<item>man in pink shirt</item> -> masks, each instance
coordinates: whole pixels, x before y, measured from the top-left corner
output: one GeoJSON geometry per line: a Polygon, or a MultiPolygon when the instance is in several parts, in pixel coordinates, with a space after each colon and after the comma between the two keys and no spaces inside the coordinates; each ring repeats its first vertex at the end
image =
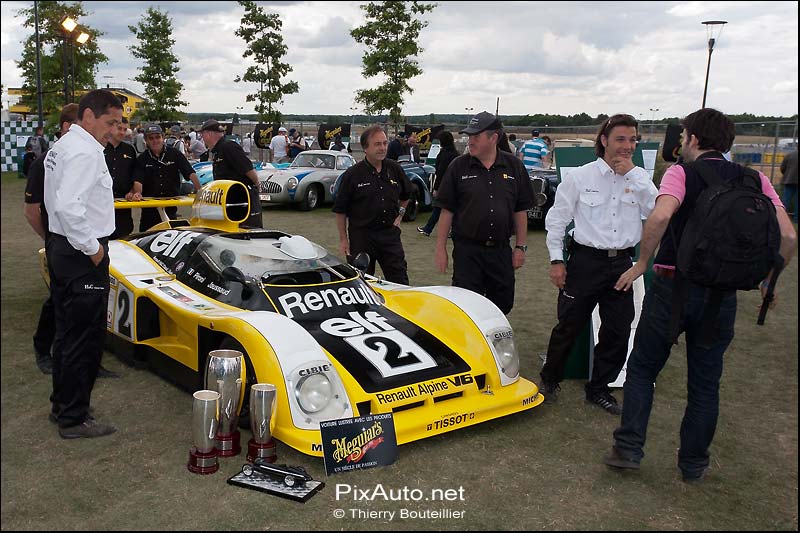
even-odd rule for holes
{"type": "MultiPolygon", "coordinates": [[[[682,235],[700,194],[708,186],[693,163],[701,160],[725,182],[736,179],[744,172],[740,165],[726,161],[722,154],[729,150],[735,137],[735,125],[727,116],[713,109],[704,108],[683,118],[682,156],[687,164],[671,166],[664,175],[655,206],[644,227],[639,260],[626,272],[621,275],[616,285],[617,290],[629,290],[634,280],[643,274],[658,245],[658,251],[654,263],[654,281],[645,298],[632,352],[628,362],[621,425],[614,433],[615,444],[604,460],[606,465],[619,469],[638,469],[642,458],[656,378],[669,357],[673,339],[671,324],[677,253],[682,235]]],[[[687,408],[681,425],[678,464],[685,482],[702,481],[710,462],[709,448],[715,432],[719,410],[719,385],[722,373],[723,355],[733,338],[736,309],[736,290],[721,291],[718,314],[711,325],[705,321],[711,289],[686,280],[687,296],[683,298],[679,331],[684,331],[687,354],[688,380],[687,408]],[[709,343],[700,342],[709,326],[715,333],[709,343]]],[[[779,252],[787,265],[793,253],[796,237],[791,221],[769,180],[761,173],[761,190],[775,205],[781,237],[779,252]]]]}

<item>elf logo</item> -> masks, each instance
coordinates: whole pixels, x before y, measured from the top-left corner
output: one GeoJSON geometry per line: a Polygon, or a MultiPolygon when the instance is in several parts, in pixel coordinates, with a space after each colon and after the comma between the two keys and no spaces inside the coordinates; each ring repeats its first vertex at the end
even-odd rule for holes
{"type": "Polygon", "coordinates": [[[181,248],[193,240],[197,236],[201,235],[201,233],[175,230],[169,230],[164,232],[154,239],[150,246],[150,250],[154,253],[162,253],[166,256],[172,258],[176,257],[181,248]]]}

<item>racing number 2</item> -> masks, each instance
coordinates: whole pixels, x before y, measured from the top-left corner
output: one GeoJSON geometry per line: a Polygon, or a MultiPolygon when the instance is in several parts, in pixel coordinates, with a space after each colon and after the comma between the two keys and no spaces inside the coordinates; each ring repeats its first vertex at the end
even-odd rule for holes
{"type": "Polygon", "coordinates": [[[132,293],[120,283],[118,291],[114,324],[115,331],[120,335],[132,340],[133,304],[132,293]]]}
{"type": "Polygon", "coordinates": [[[389,377],[417,371],[423,369],[435,367],[436,364],[432,356],[410,338],[398,330],[391,330],[375,334],[358,335],[344,338],[347,342],[369,361],[380,373],[384,377],[389,377]]]}

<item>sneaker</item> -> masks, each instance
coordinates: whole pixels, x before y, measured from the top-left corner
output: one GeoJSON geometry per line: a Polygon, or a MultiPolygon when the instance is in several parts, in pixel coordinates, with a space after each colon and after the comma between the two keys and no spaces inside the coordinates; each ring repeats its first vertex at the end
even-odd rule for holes
{"type": "Polygon", "coordinates": [[[430,233],[426,231],[425,230],[423,226],[418,226],[417,229],[418,233],[419,233],[427,237],[430,237],[430,233]]]}
{"type": "Polygon", "coordinates": [[[90,438],[100,437],[112,434],[117,431],[116,427],[110,424],[104,424],[99,422],[95,419],[90,417],[82,423],[75,426],[64,428],[59,428],[59,435],[65,439],[90,438]]]}
{"type": "Polygon", "coordinates": [[[592,395],[587,395],[586,402],[599,407],[611,414],[618,416],[622,414],[622,409],[615,397],[608,392],[601,393],[596,393],[592,395]]]}
{"type": "Polygon", "coordinates": [[[627,458],[620,454],[616,446],[613,446],[610,453],[605,456],[603,462],[608,466],[619,469],[624,469],[637,470],[641,467],[639,461],[627,458]]]}
{"type": "Polygon", "coordinates": [[[556,403],[558,395],[561,389],[559,383],[545,381],[543,380],[540,387],[540,391],[544,396],[544,404],[550,405],[556,403]]]}
{"type": "Polygon", "coordinates": [[[704,479],[709,469],[708,467],[701,470],[699,474],[695,474],[691,475],[685,472],[682,474],[682,478],[683,482],[690,484],[701,483],[704,479]]]}
{"type": "Polygon", "coordinates": [[[121,378],[120,374],[113,371],[107,369],[100,364],[97,375],[98,378],[121,378]]]}

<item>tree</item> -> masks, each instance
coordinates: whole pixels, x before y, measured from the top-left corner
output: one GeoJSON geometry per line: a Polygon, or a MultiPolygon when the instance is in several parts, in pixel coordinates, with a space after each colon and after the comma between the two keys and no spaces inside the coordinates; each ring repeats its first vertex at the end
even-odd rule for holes
{"type": "Polygon", "coordinates": [[[269,14],[252,0],[240,0],[239,4],[245,8],[240,27],[235,31],[235,35],[242,38],[247,45],[242,57],[247,58],[252,57],[254,64],[248,67],[243,75],[235,78],[234,82],[250,82],[259,84],[259,90],[246,96],[246,102],[257,102],[255,107],[260,122],[280,123],[281,113],[273,108],[274,104],[282,103],[285,95],[297,93],[299,89],[298,83],[294,81],[281,82],[281,79],[294,69],[288,64],[281,61],[288,51],[280,32],[283,23],[277,14],[269,14]]]}
{"type": "Polygon", "coordinates": [[[386,77],[382,84],[375,88],[358,90],[355,100],[363,105],[367,115],[378,115],[388,110],[390,119],[395,125],[395,131],[401,118],[401,109],[404,102],[403,93],[413,93],[413,89],[406,81],[423,73],[415,57],[423,51],[418,44],[418,38],[422,29],[429,23],[417,17],[433,10],[437,4],[426,4],[416,1],[383,1],[361,5],[367,19],[363,25],[352,30],[351,35],[358,43],[367,45],[367,50],[362,57],[362,75],[367,78],[382,74],[386,77]]]}
{"type": "Polygon", "coordinates": [[[137,26],[127,26],[135,36],[139,44],[129,47],[133,56],[144,61],[144,65],[138,69],[141,73],[133,79],[143,84],[145,96],[147,101],[137,118],[146,121],[180,121],[184,115],[177,109],[188,104],[179,98],[184,85],[175,76],[180,71],[177,58],[171,50],[175,42],[172,38],[172,22],[167,14],[151,7],[147,9],[137,26]]]}
{"type": "MultiPolygon", "coordinates": [[[[70,52],[74,51],[74,84],[77,94],[82,89],[96,89],[95,77],[99,64],[106,63],[109,59],[100,51],[96,39],[104,33],[85,25],[82,21],[88,14],[84,9],[82,2],[70,4],[54,1],[38,1],[40,33],[41,84],[43,113],[46,117],[47,129],[51,130],[57,126],[59,115],[64,102],[65,31],[60,24],[66,15],[80,23],[79,29],[91,35],[89,41],[82,45],[73,43],[70,52]]],[[[29,106],[33,113],[38,113],[36,65],[36,47],[34,29],[34,6],[19,10],[16,14],[24,17],[23,26],[31,29],[31,33],[23,42],[22,58],[15,63],[22,71],[22,89],[24,94],[19,103],[29,106]]],[[[73,57],[71,52],[66,59],[67,67],[73,57]]],[[[75,30],[72,37],[76,37],[79,32],[75,30]]]]}

